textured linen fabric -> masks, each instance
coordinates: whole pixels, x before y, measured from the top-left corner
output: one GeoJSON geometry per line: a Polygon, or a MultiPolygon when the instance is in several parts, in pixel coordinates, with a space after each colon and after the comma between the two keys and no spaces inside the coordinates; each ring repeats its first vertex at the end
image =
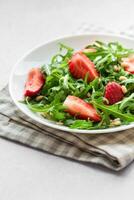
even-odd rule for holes
{"type": "Polygon", "coordinates": [[[117,133],[101,134],[100,135],[96,134],[88,135],[90,134],[82,134],[70,133],[57,130],[50,128],[35,122],[25,115],[16,107],[12,101],[8,91],[8,87],[7,87],[0,91],[0,136],[26,145],[44,151],[60,156],[65,157],[84,162],[90,162],[103,165],[114,170],[118,170],[122,169],[132,162],[134,158],[134,129],[131,129],[117,133]]]}

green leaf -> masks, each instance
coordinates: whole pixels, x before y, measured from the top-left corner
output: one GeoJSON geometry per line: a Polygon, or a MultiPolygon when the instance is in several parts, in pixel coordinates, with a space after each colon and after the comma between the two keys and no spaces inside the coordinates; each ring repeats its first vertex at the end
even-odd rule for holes
{"type": "Polygon", "coordinates": [[[132,83],[134,83],[134,77],[133,79],[129,78],[131,79],[127,79],[121,82],[121,84],[125,84],[126,85],[132,83]]]}
{"type": "Polygon", "coordinates": [[[134,102],[134,94],[133,92],[130,96],[123,99],[120,104],[119,107],[120,110],[123,111],[126,109],[128,113],[130,111],[131,113],[131,110],[134,111],[134,106],[133,108],[134,102]]]}
{"type": "Polygon", "coordinates": [[[77,120],[73,121],[73,122],[70,126],[70,128],[75,129],[90,129],[92,127],[93,123],[91,121],[81,120],[77,120]]]}
{"type": "Polygon", "coordinates": [[[95,107],[103,111],[104,112],[105,112],[109,115],[111,115],[115,117],[115,118],[119,118],[123,120],[125,120],[129,122],[133,122],[134,120],[134,115],[128,114],[127,113],[123,114],[121,111],[120,109],[119,111],[119,105],[117,104],[112,105],[110,106],[111,105],[106,105],[101,102],[103,101],[97,100],[95,101],[94,99],[93,103],[95,107]]]}

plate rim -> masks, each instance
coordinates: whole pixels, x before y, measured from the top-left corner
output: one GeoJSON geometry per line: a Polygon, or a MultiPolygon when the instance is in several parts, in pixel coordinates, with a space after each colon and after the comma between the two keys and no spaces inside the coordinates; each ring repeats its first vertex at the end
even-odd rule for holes
{"type": "Polygon", "coordinates": [[[53,40],[49,40],[45,42],[39,44],[35,46],[29,50],[24,54],[18,60],[12,68],[9,78],[8,85],[9,92],[12,99],[14,103],[18,108],[18,109],[33,120],[41,124],[54,129],[66,132],[70,132],[86,134],[100,134],[111,133],[115,133],[120,131],[127,130],[134,127],[134,122],[131,123],[127,125],[122,125],[117,127],[102,129],[89,130],[83,129],[72,129],[66,126],[64,126],[52,123],[50,120],[42,122],[38,115],[33,117],[33,115],[31,118],[31,115],[22,109],[22,108],[18,102],[14,97],[13,93],[12,92],[12,80],[14,73],[15,70],[17,66],[23,59],[29,55],[34,51],[35,51],[39,48],[45,45],[52,44],[50,43],[57,42],[58,44],[58,41],[70,38],[81,37],[85,37],[89,36],[90,37],[92,36],[115,37],[127,40],[134,42],[134,40],[132,37],[126,36],[121,36],[120,34],[106,33],[100,32],[102,33],[91,32],[93,33],[78,34],[66,35],[62,37],[58,37],[53,40]]]}

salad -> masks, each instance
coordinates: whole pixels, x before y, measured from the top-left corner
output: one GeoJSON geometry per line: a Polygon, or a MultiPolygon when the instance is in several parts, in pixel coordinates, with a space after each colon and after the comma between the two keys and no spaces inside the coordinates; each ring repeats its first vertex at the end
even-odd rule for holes
{"type": "Polygon", "coordinates": [[[28,107],[28,108],[34,112],[40,113],[43,117],[56,122],[57,124],[67,126],[73,129],[101,129],[118,126],[134,122],[134,50],[125,48],[117,42],[104,43],[100,41],[95,41],[95,42],[78,51],[74,51],[74,49],[63,44],[59,44],[59,52],[53,56],[50,63],[44,65],[39,68],[33,68],[29,71],[24,90],[24,102],[28,107]]]}

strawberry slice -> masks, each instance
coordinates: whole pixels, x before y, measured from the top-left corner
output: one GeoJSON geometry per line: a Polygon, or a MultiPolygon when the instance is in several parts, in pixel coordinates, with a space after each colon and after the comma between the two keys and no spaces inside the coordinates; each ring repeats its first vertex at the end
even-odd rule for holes
{"type": "Polygon", "coordinates": [[[93,106],[93,105],[88,103],[81,99],[75,96],[71,96],[69,95],[65,100],[63,104],[67,108],[66,111],[67,112],[71,114],[72,116],[76,116],[77,118],[84,119],[88,119],[92,120],[96,122],[100,121],[101,119],[100,115],[98,114],[96,110],[93,106]]]}
{"type": "Polygon", "coordinates": [[[80,78],[84,79],[86,75],[87,73],[88,75],[88,80],[89,82],[93,80],[99,76],[99,75],[96,69],[95,70],[95,66],[93,62],[91,61],[90,60],[87,56],[80,52],[75,53],[72,57],[72,58],[69,62],[69,70],[72,75],[74,78],[78,78],[78,79],[80,78]]]}
{"type": "Polygon", "coordinates": [[[110,105],[114,104],[114,103],[118,102],[123,99],[124,95],[121,87],[118,83],[114,82],[109,82],[106,86],[105,90],[105,94],[104,95],[106,99],[108,99],[110,105]]]}
{"type": "Polygon", "coordinates": [[[45,82],[45,80],[44,76],[41,72],[39,68],[34,68],[30,70],[28,74],[27,80],[25,86],[24,95],[27,96],[31,97],[37,95],[39,91],[40,91],[42,87],[45,82]]]}
{"type": "Polygon", "coordinates": [[[130,57],[121,59],[124,61],[121,63],[121,67],[122,65],[126,71],[132,74],[134,74],[134,56],[132,56],[130,57]]]}

